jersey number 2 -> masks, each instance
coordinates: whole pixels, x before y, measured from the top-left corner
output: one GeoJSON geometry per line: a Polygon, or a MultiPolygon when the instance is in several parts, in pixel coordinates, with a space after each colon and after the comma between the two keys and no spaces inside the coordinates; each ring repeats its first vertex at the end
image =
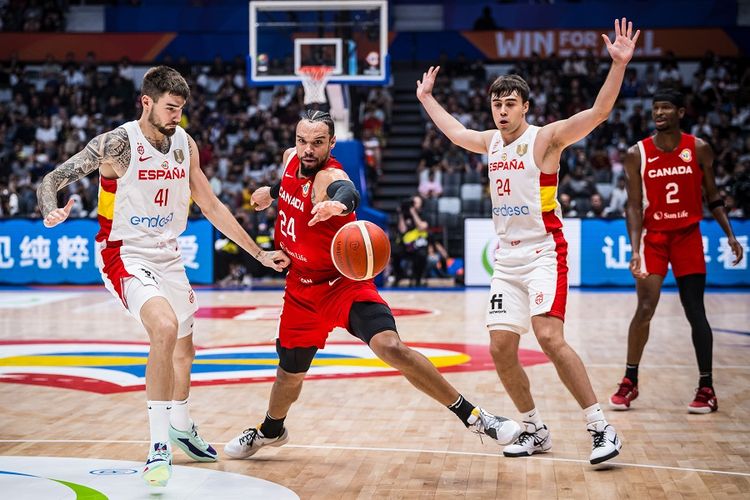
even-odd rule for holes
{"type": "Polygon", "coordinates": [[[671,182],[666,185],[667,192],[666,199],[667,204],[672,204],[679,203],[679,199],[675,197],[679,190],[679,186],[676,182],[671,182]]]}
{"type": "Polygon", "coordinates": [[[154,201],[155,204],[161,206],[166,206],[168,203],[168,188],[163,188],[158,190],[155,196],[154,201]]]}
{"type": "Polygon", "coordinates": [[[282,234],[286,237],[291,237],[292,241],[296,242],[295,226],[295,219],[292,217],[287,218],[287,216],[284,211],[279,211],[280,223],[280,230],[282,234]]]}

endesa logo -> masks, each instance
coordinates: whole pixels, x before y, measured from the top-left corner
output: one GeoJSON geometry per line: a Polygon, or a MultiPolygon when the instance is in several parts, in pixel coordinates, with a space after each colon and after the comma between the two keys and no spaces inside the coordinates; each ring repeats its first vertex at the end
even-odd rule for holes
{"type": "Polygon", "coordinates": [[[162,228],[172,221],[174,217],[174,213],[170,212],[167,216],[162,216],[158,215],[154,216],[131,216],[130,223],[135,226],[144,226],[148,228],[162,228]]]}
{"type": "Polygon", "coordinates": [[[138,180],[161,180],[182,179],[186,176],[185,169],[179,168],[172,168],[174,169],[160,170],[153,169],[147,170],[138,170],[138,180]]]}
{"type": "Polygon", "coordinates": [[[493,214],[497,216],[505,216],[507,217],[525,215],[530,215],[530,211],[528,205],[519,206],[507,205],[503,205],[498,207],[493,207],[493,214]]]}

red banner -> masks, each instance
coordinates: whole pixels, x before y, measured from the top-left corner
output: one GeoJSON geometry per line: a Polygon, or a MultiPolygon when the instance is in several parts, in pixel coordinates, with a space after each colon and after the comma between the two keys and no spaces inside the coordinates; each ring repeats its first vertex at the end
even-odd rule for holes
{"type": "MultiPolygon", "coordinates": [[[[548,57],[554,54],[561,57],[567,57],[576,52],[591,50],[598,56],[607,57],[606,48],[600,35],[606,31],[592,30],[535,30],[527,31],[463,32],[464,36],[491,60],[510,60],[531,58],[534,53],[542,57],[548,57]]],[[[723,29],[649,29],[641,31],[635,58],[662,58],[671,50],[677,58],[701,58],[709,49],[719,56],[739,56],[742,52],[723,29]]],[[[610,39],[614,39],[614,32],[609,32],[610,39]]]]}
{"type": "Polygon", "coordinates": [[[176,33],[132,33],[128,34],[90,33],[71,34],[67,33],[54,34],[24,33],[0,33],[0,59],[6,60],[10,59],[13,53],[17,53],[19,59],[25,61],[44,61],[49,54],[60,61],[64,60],[67,54],[73,52],[75,60],[83,60],[88,52],[94,52],[98,61],[116,61],[126,56],[133,62],[151,62],[176,37],[176,33]]]}

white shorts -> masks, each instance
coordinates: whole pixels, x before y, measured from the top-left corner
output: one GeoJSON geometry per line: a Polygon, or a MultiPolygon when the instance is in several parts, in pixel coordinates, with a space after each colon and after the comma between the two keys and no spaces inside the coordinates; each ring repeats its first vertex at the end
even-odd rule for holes
{"type": "Polygon", "coordinates": [[[124,245],[120,246],[97,243],[97,249],[101,262],[100,270],[105,287],[116,297],[136,320],[142,324],[140,313],[142,306],[152,297],[163,297],[169,302],[178,320],[178,338],[184,337],[192,333],[193,317],[198,308],[196,296],[186,276],[184,267],[176,242],[171,242],[161,247],[146,248],[124,245]]]}
{"type": "Polygon", "coordinates": [[[501,243],[495,254],[495,260],[490,292],[487,306],[486,323],[489,330],[506,330],[521,334],[530,330],[530,317],[544,314],[564,320],[568,289],[567,274],[567,244],[561,231],[555,231],[536,243],[526,243],[517,246],[501,243]]]}

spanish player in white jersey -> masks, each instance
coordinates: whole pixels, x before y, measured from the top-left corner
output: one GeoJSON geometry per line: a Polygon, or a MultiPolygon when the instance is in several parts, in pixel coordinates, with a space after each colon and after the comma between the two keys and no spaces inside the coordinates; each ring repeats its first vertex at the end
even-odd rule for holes
{"type": "Polygon", "coordinates": [[[564,339],[563,326],[567,293],[567,244],[563,236],[560,206],[556,198],[560,157],[563,149],[585,137],[609,116],[618,95],[626,67],[633,54],[640,31],[633,33],[632,23],[623,18],[614,22],[615,40],[602,36],[612,60],[610,71],[592,107],[565,119],[541,127],[531,126],[526,120],[529,104],[529,86],[517,75],[499,76],[489,90],[493,120],[498,129],[482,131],[468,130],[441,106],[431,94],[439,68],[430,68],[417,83],[417,96],[434,123],[453,143],[473,152],[487,155],[494,222],[500,245],[496,252],[486,319],[490,335],[490,351],[501,381],[523,418],[525,430],[514,443],[504,448],[504,456],[519,457],[548,451],[551,447],[551,439],[532,397],[528,378],[518,360],[519,337],[532,327],[542,349],[553,363],[562,381],[582,408],[593,443],[590,463],[597,464],[617,456],[622,445],[614,428],[608,424],[600,407],[581,359],[564,339]]]}
{"type": "Polygon", "coordinates": [[[64,221],[70,213],[71,201],[64,208],[57,208],[57,191],[98,169],[100,176],[98,203],[99,232],[96,241],[105,286],[146,330],[150,343],[146,372],[146,390],[151,441],[149,454],[142,473],[144,480],[152,486],[165,486],[171,475],[172,443],[193,459],[202,462],[216,462],[217,452],[200,437],[188,411],[191,367],[194,359],[193,333],[194,315],[198,307],[195,295],[187,279],[176,239],[185,230],[191,197],[211,223],[264,265],[279,271],[289,264],[289,258],[281,251],[263,251],[239,224],[229,210],[214,194],[200,167],[197,144],[178,124],[190,92],[186,80],[172,68],[160,66],[148,70],[143,79],[141,101],[143,110],[140,118],[93,138],[85,148],[44,177],[37,194],[45,227],[52,227],[64,221]]]}

